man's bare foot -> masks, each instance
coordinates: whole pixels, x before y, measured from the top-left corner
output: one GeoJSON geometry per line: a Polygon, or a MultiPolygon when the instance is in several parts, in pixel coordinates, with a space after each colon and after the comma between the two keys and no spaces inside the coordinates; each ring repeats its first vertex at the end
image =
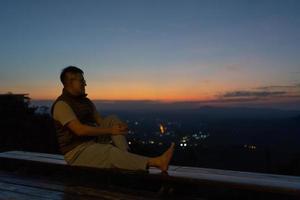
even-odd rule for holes
{"type": "Polygon", "coordinates": [[[158,167],[163,171],[167,171],[168,169],[169,163],[173,155],[175,143],[172,143],[168,150],[166,151],[159,157],[161,161],[161,165],[158,167]]]}
{"type": "Polygon", "coordinates": [[[158,168],[163,171],[167,171],[168,169],[169,163],[173,155],[175,143],[173,141],[171,145],[162,155],[154,158],[150,158],[148,164],[149,166],[153,166],[158,168]]]}

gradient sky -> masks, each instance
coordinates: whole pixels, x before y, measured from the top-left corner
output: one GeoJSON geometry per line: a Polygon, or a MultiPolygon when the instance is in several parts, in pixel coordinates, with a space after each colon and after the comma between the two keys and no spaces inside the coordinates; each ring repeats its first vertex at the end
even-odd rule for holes
{"type": "Polygon", "coordinates": [[[103,1],[99,0],[73,1],[35,0],[0,0],[0,93],[29,93],[32,99],[53,99],[59,95],[62,87],[59,81],[60,70],[69,65],[74,65],[83,69],[87,80],[87,92],[91,99],[120,100],[198,101],[203,102],[264,102],[269,103],[292,102],[300,107],[300,0],[274,0],[270,1],[258,0],[217,1],[213,0],[202,1],[198,0],[167,1],[157,0],[116,1],[112,0],[103,1]]]}

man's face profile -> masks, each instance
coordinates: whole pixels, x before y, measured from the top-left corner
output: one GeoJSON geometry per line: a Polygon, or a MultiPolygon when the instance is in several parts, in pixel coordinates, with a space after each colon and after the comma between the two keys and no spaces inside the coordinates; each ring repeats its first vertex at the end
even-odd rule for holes
{"type": "Polygon", "coordinates": [[[85,89],[86,83],[84,78],[82,74],[78,73],[68,73],[67,75],[68,85],[67,87],[76,95],[84,95],[85,93],[85,89]]]}

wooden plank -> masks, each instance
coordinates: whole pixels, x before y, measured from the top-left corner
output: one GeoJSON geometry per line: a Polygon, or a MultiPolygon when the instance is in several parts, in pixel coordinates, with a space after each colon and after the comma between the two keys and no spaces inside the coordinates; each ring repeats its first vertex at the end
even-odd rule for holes
{"type": "MultiPolygon", "coordinates": [[[[42,189],[38,187],[26,186],[20,184],[8,183],[0,181],[0,190],[5,191],[21,194],[25,194],[26,195],[34,198],[54,200],[59,200],[64,199],[69,196],[69,199],[88,199],[93,200],[100,199],[115,200],[115,199],[134,200],[138,198],[135,196],[118,193],[111,191],[97,191],[92,189],[76,187],[73,188],[69,187],[62,191],[59,191],[47,189],[42,189]]],[[[0,196],[1,196],[1,192],[0,192],[0,196]]]]}
{"type": "MultiPolygon", "coordinates": [[[[181,178],[189,180],[192,182],[206,183],[217,184],[230,185],[237,188],[249,188],[256,189],[262,191],[266,190],[271,192],[279,191],[286,193],[290,192],[300,196],[300,177],[292,176],[280,175],[259,173],[247,172],[233,171],[229,170],[209,169],[205,168],[185,167],[178,167],[173,170],[168,172],[168,175],[172,177],[181,178]]],[[[155,169],[150,169],[152,175],[159,172],[155,169]]]]}
{"type": "MultiPolygon", "coordinates": [[[[51,198],[47,198],[47,196],[39,197],[34,196],[29,193],[25,191],[21,191],[19,192],[15,191],[3,190],[0,189],[0,200],[38,200],[42,200],[47,199],[51,200],[51,198]]],[[[108,199],[100,198],[82,197],[80,195],[80,197],[72,195],[64,194],[63,196],[57,199],[53,199],[56,200],[61,200],[65,199],[76,200],[106,200],[108,199]]],[[[110,199],[113,200],[117,200],[115,199],[110,199]]]]}
{"type": "MultiPolygon", "coordinates": [[[[71,195],[66,193],[53,191],[48,191],[46,192],[42,190],[35,188],[34,188],[18,185],[4,183],[0,183],[0,196],[5,199],[15,199],[17,200],[22,199],[26,199],[26,200],[30,199],[42,200],[46,199],[53,200],[72,199],[77,200],[85,199],[90,200],[94,200],[101,199],[99,198],[95,198],[87,196],[81,196],[71,195]]],[[[106,199],[108,198],[100,198],[102,199],[106,199]]]]}
{"type": "Polygon", "coordinates": [[[254,178],[248,177],[241,177],[229,175],[209,174],[202,174],[184,173],[170,172],[169,175],[179,178],[180,177],[187,179],[191,181],[199,182],[194,184],[208,183],[212,184],[228,186],[236,188],[245,189],[251,189],[261,191],[271,192],[275,192],[290,194],[300,195],[300,182],[286,180],[270,179],[266,179],[262,178],[260,179],[253,177],[254,178]]]}
{"type": "Polygon", "coordinates": [[[28,199],[33,200],[41,200],[41,198],[32,196],[33,195],[24,194],[10,191],[6,190],[1,190],[0,188],[0,200],[30,200],[28,199]]]}
{"type": "Polygon", "coordinates": [[[212,169],[189,167],[170,166],[171,170],[168,171],[168,175],[163,176],[158,169],[150,168],[149,173],[139,174],[138,172],[125,170],[113,171],[105,169],[93,168],[95,169],[73,166],[64,167],[63,161],[56,156],[51,159],[52,155],[46,155],[39,153],[35,153],[9,152],[0,154],[0,159],[9,159],[4,162],[12,161],[12,163],[17,162],[20,166],[27,163],[27,166],[34,166],[38,168],[47,167],[49,171],[53,167],[52,171],[56,170],[63,171],[70,173],[83,173],[92,175],[94,173],[106,177],[109,175],[118,176],[121,178],[133,178],[137,180],[155,181],[161,183],[167,182],[176,186],[177,185],[187,184],[196,188],[205,185],[210,185],[216,187],[221,187],[242,189],[275,193],[281,193],[289,195],[291,194],[300,196],[300,177],[258,173],[248,172],[243,172],[227,170],[212,169]],[[62,167],[58,167],[59,164],[62,167]]]}
{"type": "Polygon", "coordinates": [[[64,160],[64,156],[63,155],[55,154],[42,153],[36,152],[20,151],[6,151],[8,152],[4,152],[0,153],[0,155],[4,155],[7,154],[12,155],[10,154],[21,155],[28,155],[36,157],[42,157],[47,158],[60,160],[64,160]]]}
{"type": "Polygon", "coordinates": [[[298,176],[293,176],[283,175],[273,174],[254,172],[235,171],[231,170],[214,169],[208,168],[192,167],[188,167],[183,166],[179,167],[172,171],[187,173],[191,173],[210,174],[229,175],[243,177],[249,177],[254,178],[252,177],[259,178],[272,178],[290,180],[299,181],[300,179],[300,177],[298,176]]]}
{"type": "Polygon", "coordinates": [[[30,176],[26,176],[9,172],[0,171],[0,181],[3,182],[13,183],[18,184],[25,185],[47,189],[55,190],[60,191],[64,191],[65,187],[64,188],[65,183],[61,181],[56,181],[52,179],[47,178],[38,176],[36,177],[30,176]]]}
{"type": "Polygon", "coordinates": [[[0,181],[0,190],[4,191],[8,191],[16,193],[31,195],[32,197],[39,198],[58,200],[62,198],[64,194],[61,192],[53,191],[37,188],[30,187],[26,186],[13,184],[0,181]]]}
{"type": "MultiPolygon", "coordinates": [[[[123,193],[119,191],[115,190],[102,189],[98,189],[82,186],[75,183],[69,184],[71,183],[57,182],[51,180],[47,177],[40,178],[38,179],[30,177],[22,176],[17,176],[12,174],[4,173],[0,173],[0,190],[5,190],[25,194],[29,194],[35,197],[39,197],[53,199],[62,199],[61,197],[71,196],[75,196],[79,198],[88,199],[122,199],[127,200],[145,199],[143,200],[152,199],[156,199],[154,198],[146,197],[145,194],[141,195],[141,194],[137,195],[135,190],[133,194],[123,193]]],[[[0,194],[1,197],[1,191],[0,194]]]]}
{"type": "Polygon", "coordinates": [[[222,176],[230,178],[234,177],[238,178],[242,178],[254,180],[259,180],[264,179],[264,180],[287,183],[297,183],[297,186],[300,182],[300,177],[296,176],[279,175],[275,174],[258,173],[250,172],[235,171],[227,170],[214,169],[200,168],[193,168],[195,169],[188,168],[188,170],[181,170],[181,168],[176,170],[175,171],[174,169],[172,173],[180,175],[181,174],[184,176],[194,176],[194,177],[198,175],[211,175],[222,176]]]}
{"type": "Polygon", "coordinates": [[[28,160],[41,162],[52,163],[64,165],[66,165],[66,161],[62,160],[48,158],[44,157],[40,157],[39,155],[39,157],[33,156],[29,154],[24,155],[12,154],[0,154],[0,157],[3,158],[13,158],[21,160],[28,160]]]}

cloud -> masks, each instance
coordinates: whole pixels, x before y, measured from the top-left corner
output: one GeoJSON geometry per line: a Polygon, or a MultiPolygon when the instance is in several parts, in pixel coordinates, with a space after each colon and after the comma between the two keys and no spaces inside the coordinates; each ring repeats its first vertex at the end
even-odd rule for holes
{"type": "Polygon", "coordinates": [[[263,86],[252,89],[239,90],[233,91],[227,91],[222,94],[217,96],[215,103],[226,104],[233,104],[237,105],[241,104],[246,105],[244,104],[251,105],[259,105],[270,106],[283,105],[286,104],[287,106],[289,101],[299,108],[300,106],[299,101],[300,103],[300,84],[294,84],[292,85],[275,85],[263,86]]]}
{"type": "Polygon", "coordinates": [[[235,91],[231,92],[228,92],[223,95],[223,97],[227,98],[230,97],[265,97],[276,96],[283,95],[287,93],[286,91],[255,91],[235,91]]]}
{"type": "Polygon", "coordinates": [[[274,85],[266,86],[258,87],[255,89],[262,90],[274,90],[281,89],[286,90],[284,89],[288,90],[295,89],[300,89],[300,83],[296,84],[290,85],[274,85]]]}

